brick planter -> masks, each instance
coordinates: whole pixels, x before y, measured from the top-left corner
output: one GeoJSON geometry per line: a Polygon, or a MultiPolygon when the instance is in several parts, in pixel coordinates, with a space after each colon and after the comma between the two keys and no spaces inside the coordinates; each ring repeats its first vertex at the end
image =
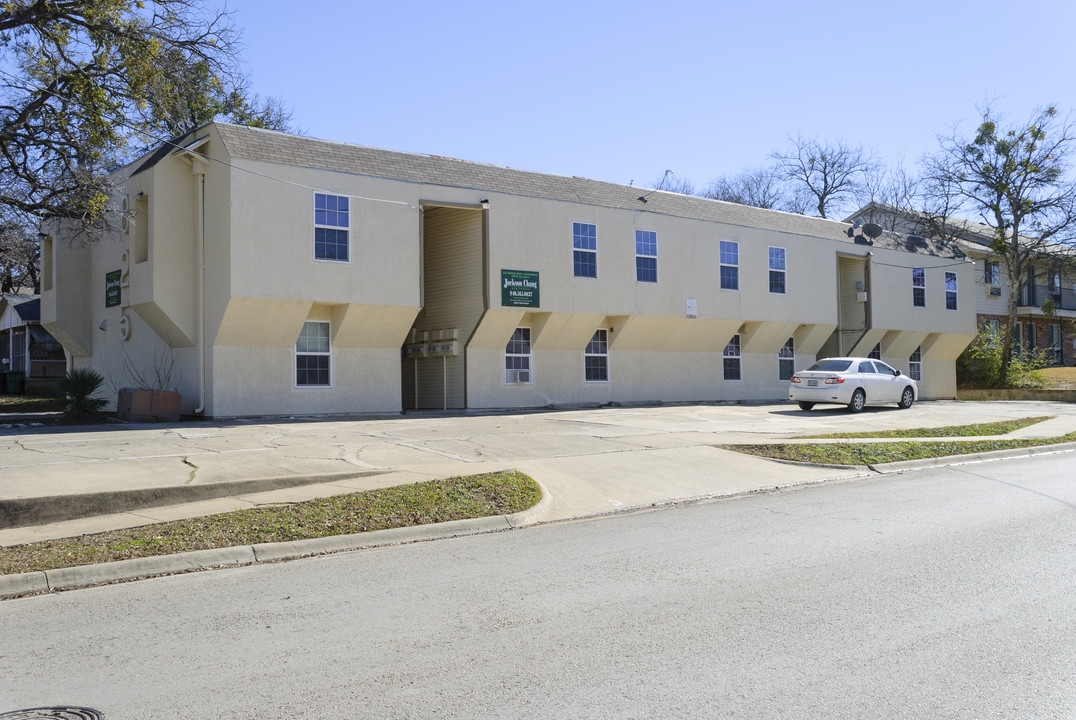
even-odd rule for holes
{"type": "Polygon", "coordinates": [[[132,388],[120,388],[117,403],[117,416],[121,419],[142,422],[163,421],[174,422],[180,419],[182,397],[179,392],[132,388]]]}

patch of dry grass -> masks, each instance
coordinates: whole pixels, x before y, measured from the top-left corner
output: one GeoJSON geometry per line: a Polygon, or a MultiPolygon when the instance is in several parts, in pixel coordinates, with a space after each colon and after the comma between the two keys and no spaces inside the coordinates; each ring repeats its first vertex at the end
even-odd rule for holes
{"type": "Polygon", "coordinates": [[[14,574],[184,552],[261,543],[290,541],[515,513],[531,507],[541,499],[541,490],[534,480],[522,473],[515,471],[436,480],[276,506],[272,506],[58,540],[0,548],[0,574],[14,574]]]}
{"type": "Polygon", "coordinates": [[[1051,367],[1049,368],[1043,368],[1037,371],[1045,380],[1047,389],[1076,389],[1076,367],[1051,367]]]}

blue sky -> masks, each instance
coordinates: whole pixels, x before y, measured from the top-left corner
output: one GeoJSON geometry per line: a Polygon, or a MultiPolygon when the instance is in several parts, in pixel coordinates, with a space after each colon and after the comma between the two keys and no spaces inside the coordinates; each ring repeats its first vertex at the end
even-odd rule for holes
{"type": "Polygon", "coordinates": [[[1076,109],[1073,76],[1076,66],[1076,4],[1073,0],[844,2],[561,2],[383,2],[324,0],[298,8],[294,0],[227,0],[242,31],[254,91],[283,98],[293,108],[295,124],[312,137],[624,183],[647,184],[669,169],[701,186],[716,177],[764,163],[771,150],[786,148],[789,134],[839,138],[874,149],[885,161],[912,164],[955,124],[969,131],[978,123],[976,106],[988,100],[1012,120],[1025,120],[1038,105],[1055,104],[1066,114],[1076,109]]]}

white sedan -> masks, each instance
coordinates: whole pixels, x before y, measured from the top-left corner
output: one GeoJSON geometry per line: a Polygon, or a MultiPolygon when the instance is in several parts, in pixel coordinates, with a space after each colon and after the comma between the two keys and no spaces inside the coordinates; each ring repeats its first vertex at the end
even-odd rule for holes
{"type": "Polygon", "coordinates": [[[798,403],[801,410],[808,411],[816,404],[823,403],[847,405],[851,412],[860,412],[868,405],[895,403],[902,409],[908,409],[918,398],[918,389],[915,381],[883,362],[868,358],[841,357],[821,359],[805,370],[793,375],[790,382],[789,399],[798,403]]]}

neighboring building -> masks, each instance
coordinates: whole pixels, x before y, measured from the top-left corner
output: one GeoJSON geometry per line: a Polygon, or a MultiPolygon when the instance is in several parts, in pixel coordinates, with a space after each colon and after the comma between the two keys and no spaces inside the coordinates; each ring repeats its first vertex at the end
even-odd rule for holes
{"type": "Polygon", "coordinates": [[[40,325],[40,299],[38,295],[20,294],[6,294],[0,297],[0,394],[52,395],[57,392],[56,380],[66,371],[66,361],[62,346],[40,325]]]}
{"type": "Polygon", "coordinates": [[[43,319],[80,366],[94,366],[115,386],[152,385],[181,390],[184,410],[215,416],[380,412],[433,408],[518,408],[665,401],[776,400],[786,398],[788,376],[823,354],[876,352],[894,367],[920,375],[923,398],[953,398],[956,393],[954,360],[974,335],[974,267],[950,258],[852,242],[843,223],[573,177],[552,176],[439,157],[384,151],[214,122],[114,173],[130,217],[113,235],[87,248],[65,242],[63,228],[49,227],[43,245],[43,319]],[[922,285],[912,289],[912,267],[921,270],[922,285]],[[926,311],[912,306],[917,292],[926,298],[926,311]]]}
{"type": "MultiPolygon", "coordinates": [[[[1019,290],[1018,323],[1013,332],[1018,347],[1027,350],[1048,349],[1057,365],[1076,365],[1076,260],[1073,248],[1053,245],[1050,252],[1042,254],[1028,270],[1025,282],[1019,290]]],[[[992,228],[983,224],[959,220],[953,227],[959,228],[960,238],[953,244],[975,262],[975,305],[977,324],[986,324],[996,332],[1000,326],[1009,324],[1008,305],[1012,290],[1004,257],[991,252],[992,228]]],[[[924,243],[937,243],[915,213],[879,203],[870,203],[853,214],[847,221],[873,222],[908,233],[914,238],[921,233],[924,243]]]]}

